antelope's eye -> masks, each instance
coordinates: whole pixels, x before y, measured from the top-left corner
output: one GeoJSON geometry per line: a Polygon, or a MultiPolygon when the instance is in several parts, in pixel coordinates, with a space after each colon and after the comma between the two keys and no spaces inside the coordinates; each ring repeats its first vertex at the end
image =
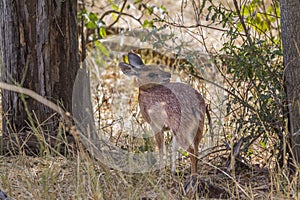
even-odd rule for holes
{"type": "Polygon", "coordinates": [[[150,73],[147,75],[151,78],[158,77],[158,74],[154,73],[150,73]]]}

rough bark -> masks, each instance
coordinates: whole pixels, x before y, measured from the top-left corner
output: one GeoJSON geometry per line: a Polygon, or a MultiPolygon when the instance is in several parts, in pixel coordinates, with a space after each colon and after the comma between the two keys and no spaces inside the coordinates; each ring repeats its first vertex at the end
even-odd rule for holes
{"type": "MultiPolygon", "coordinates": [[[[18,85],[33,90],[51,101],[55,101],[64,107],[67,111],[71,111],[72,105],[72,93],[73,85],[79,65],[77,29],[77,0],[68,1],[58,0],[21,0],[17,1],[7,0],[0,0],[0,26],[2,58],[2,64],[1,81],[18,85]]],[[[12,138],[16,132],[19,139],[23,137],[27,138],[32,132],[32,125],[42,127],[44,134],[49,136],[56,137],[57,133],[58,123],[59,116],[54,114],[52,110],[45,106],[30,98],[24,97],[22,101],[21,95],[13,92],[2,90],[2,103],[3,117],[2,125],[4,137],[12,138]]],[[[28,143],[38,144],[35,137],[31,137],[32,139],[28,143]]]]}
{"type": "Polygon", "coordinates": [[[293,153],[293,157],[299,165],[300,163],[300,36],[299,32],[300,28],[300,0],[284,0],[280,1],[281,13],[282,39],[284,59],[285,71],[285,81],[288,111],[289,121],[290,145],[293,153]]]}

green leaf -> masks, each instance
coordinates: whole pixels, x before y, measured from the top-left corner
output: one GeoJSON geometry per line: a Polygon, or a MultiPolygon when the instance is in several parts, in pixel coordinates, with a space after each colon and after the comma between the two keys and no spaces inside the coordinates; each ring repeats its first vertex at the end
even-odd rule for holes
{"type": "Polygon", "coordinates": [[[266,148],[266,143],[264,141],[260,141],[260,144],[262,148],[266,148]]]}
{"type": "Polygon", "coordinates": [[[86,27],[89,29],[96,29],[97,27],[97,26],[94,22],[90,21],[86,24],[86,27]]]}
{"type": "Polygon", "coordinates": [[[161,13],[165,14],[163,13],[168,13],[166,7],[163,5],[162,4],[160,8],[163,12],[161,13]]]}
{"type": "Polygon", "coordinates": [[[151,20],[152,21],[145,20],[143,23],[142,27],[145,28],[152,28],[154,26],[154,22],[151,20]]]}
{"type": "Polygon", "coordinates": [[[117,5],[113,3],[111,5],[112,9],[116,11],[120,11],[121,10],[118,5],[117,5]]]}
{"type": "Polygon", "coordinates": [[[155,7],[148,7],[146,8],[149,15],[153,14],[154,8],[155,7]]]}
{"type": "Polygon", "coordinates": [[[251,157],[253,156],[253,151],[250,149],[248,149],[247,155],[251,157]]]}
{"type": "Polygon", "coordinates": [[[190,154],[188,152],[180,149],[181,150],[177,150],[184,156],[186,157],[190,154]]]}
{"type": "Polygon", "coordinates": [[[98,20],[98,16],[94,13],[91,12],[91,14],[90,12],[88,17],[90,21],[95,22],[98,20]]]}
{"type": "Polygon", "coordinates": [[[105,38],[107,36],[106,32],[106,28],[104,27],[100,27],[99,30],[99,36],[100,34],[101,38],[105,38]]]}
{"type": "Polygon", "coordinates": [[[199,9],[199,13],[203,13],[203,10],[206,4],[206,1],[208,0],[203,0],[201,5],[199,9]]]}
{"type": "Polygon", "coordinates": [[[100,41],[96,41],[95,44],[96,48],[106,56],[109,56],[109,51],[100,41]]]}
{"type": "Polygon", "coordinates": [[[274,50],[272,53],[279,56],[283,56],[283,54],[281,50],[274,50]]]}

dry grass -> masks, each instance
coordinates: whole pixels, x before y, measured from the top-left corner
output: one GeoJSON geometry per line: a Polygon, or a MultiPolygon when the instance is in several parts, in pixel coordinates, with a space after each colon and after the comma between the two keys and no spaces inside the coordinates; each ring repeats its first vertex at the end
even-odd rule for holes
{"type": "Polygon", "coordinates": [[[169,166],[161,170],[157,170],[145,173],[129,173],[107,168],[104,163],[91,158],[87,152],[83,150],[76,151],[68,156],[55,155],[47,153],[39,157],[33,157],[22,155],[5,157],[1,156],[0,173],[0,187],[6,194],[14,199],[195,199],[199,198],[204,199],[220,197],[224,199],[282,199],[297,198],[299,194],[297,192],[299,173],[289,180],[285,175],[285,171],[277,171],[273,169],[262,168],[257,165],[248,165],[238,162],[233,172],[227,172],[225,167],[227,158],[230,152],[219,147],[213,149],[205,156],[199,159],[198,173],[197,177],[200,182],[197,189],[185,195],[184,185],[190,181],[190,171],[189,160],[185,157],[181,157],[177,163],[177,175],[172,173],[169,166]]]}
{"type": "MultiPolygon", "coordinates": [[[[179,174],[175,175],[170,171],[170,165],[163,170],[158,170],[145,173],[129,173],[107,168],[104,162],[100,162],[93,159],[84,151],[73,152],[67,157],[47,153],[40,157],[31,157],[22,155],[7,157],[1,157],[0,172],[0,189],[15,199],[179,199],[216,198],[223,192],[220,197],[234,199],[277,199],[298,198],[297,181],[290,182],[283,171],[278,172],[273,168],[260,167],[259,161],[250,165],[242,165],[236,166],[235,171],[231,173],[226,172],[225,165],[230,151],[221,149],[225,147],[216,147],[206,152],[206,156],[200,159],[197,176],[200,181],[198,193],[185,194],[184,187],[190,180],[189,160],[183,156],[177,164],[179,174]],[[211,150],[218,150],[213,154],[211,150]]],[[[96,65],[99,55],[93,55],[88,64],[91,68],[93,98],[95,113],[99,130],[117,147],[128,147],[128,151],[137,151],[145,142],[132,133],[133,129],[141,134],[139,127],[145,127],[141,119],[137,117],[137,91],[133,87],[134,83],[122,76],[115,60],[108,66],[96,65]]],[[[300,175],[296,174],[294,180],[298,180],[300,175]]]]}
{"type": "MultiPolygon", "coordinates": [[[[143,173],[128,173],[108,168],[102,163],[93,159],[84,151],[73,152],[67,157],[47,153],[39,157],[33,157],[22,155],[5,157],[1,156],[0,171],[0,190],[4,191],[7,195],[15,199],[144,199],[195,199],[199,198],[206,199],[216,197],[219,191],[212,190],[209,186],[225,190],[229,199],[282,199],[299,198],[298,190],[299,170],[294,174],[294,179],[287,176],[285,171],[280,171],[270,167],[266,168],[259,165],[259,161],[250,165],[238,165],[233,173],[226,172],[225,167],[227,158],[230,153],[227,149],[221,151],[222,147],[217,147],[206,153],[207,156],[200,158],[198,169],[198,178],[206,183],[206,188],[200,188],[199,193],[184,195],[184,186],[190,179],[189,159],[183,157],[177,165],[180,174],[174,175],[170,170],[170,165],[166,169],[143,173]],[[219,150],[213,154],[212,150],[219,150]]],[[[134,151],[144,144],[144,140],[138,140],[131,130],[140,130],[141,123],[143,127],[142,119],[135,117],[137,104],[137,93],[136,88],[128,86],[133,84],[132,80],[125,79],[121,74],[116,61],[112,64],[102,65],[98,54],[92,54],[87,65],[92,67],[92,88],[95,113],[98,127],[109,139],[113,144],[119,147],[128,147],[129,151],[134,151]]],[[[209,37],[210,43],[219,45],[220,34],[215,37],[209,37]]],[[[165,3],[175,16],[178,10],[170,8],[171,4],[165,3]]],[[[213,33],[207,33],[209,36],[213,33]]]]}
{"type": "MultiPolygon", "coordinates": [[[[189,168],[183,164],[178,166],[181,175],[173,175],[169,169],[140,174],[130,174],[119,171],[108,169],[82,152],[78,152],[77,156],[67,157],[46,155],[41,157],[30,157],[21,155],[14,157],[2,157],[0,178],[1,182],[0,187],[4,191],[11,197],[18,199],[183,199],[188,199],[189,197],[183,195],[183,186],[189,179],[189,168]]],[[[225,174],[211,166],[216,162],[220,166],[223,159],[214,155],[214,160],[209,160],[208,157],[201,161],[201,165],[198,170],[200,179],[208,182],[213,185],[226,190],[230,194],[230,198],[245,199],[270,199],[274,196],[270,179],[270,173],[265,169],[256,169],[240,170],[235,172],[235,179],[230,175],[225,174]],[[205,164],[207,161],[210,165],[205,164]]],[[[209,197],[209,191],[205,194],[201,194],[203,198],[209,197]]]]}
{"type": "MultiPolygon", "coordinates": [[[[174,175],[171,171],[169,166],[162,170],[157,170],[146,173],[129,173],[107,168],[104,162],[100,162],[93,159],[83,149],[72,153],[67,157],[55,154],[46,153],[39,157],[33,157],[22,155],[6,157],[1,157],[0,172],[0,189],[14,199],[180,199],[215,198],[225,191],[220,197],[234,199],[284,199],[297,196],[295,190],[297,183],[289,184],[283,172],[277,172],[273,169],[262,168],[255,164],[251,165],[238,164],[233,173],[227,173],[225,167],[227,158],[230,152],[222,147],[216,147],[204,153],[207,154],[200,159],[198,169],[198,178],[202,184],[197,193],[184,194],[184,185],[190,181],[190,172],[189,159],[182,155],[177,164],[179,174],[174,175]]],[[[99,89],[99,93],[93,92],[96,119],[101,119],[98,124],[102,132],[115,145],[121,147],[127,145],[133,147],[128,151],[134,151],[144,144],[143,140],[138,142],[126,127],[119,125],[130,121],[134,122],[133,114],[137,105],[132,99],[136,99],[136,91],[128,88],[124,82],[129,81],[122,78],[117,67],[98,68],[98,80],[96,72],[92,70],[92,84],[99,89]],[[121,110],[117,97],[126,102],[121,110]],[[129,99],[121,95],[127,92],[131,94],[129,99]],[[122,109],[127,109],[124,116],[120,118],[120,112],[124,112],[122,109]],[[95,83],[99,80],[101,84],[95,83]],[[101,100],[105,99],[104,104],[101,100]]],[[[137,127],[142,124],[136,122],[137,127]]]]}
{"type": "MultiPolygon", "coordinates": [[[[237,199],[271,199],[282,196],[287,198],[293,192],[292,188],[282,193],[284,185],[279,181],[286,180],[281,173],[270,173],[268,169],[259,167],[255,165],[246,167],[242,165],[237,167],[234,173],[227,173],[225,167],[227,158],[230,152],[219,147],[207,151],[205,156],[200,159],[198,169],[198,178],[205,187],[199,188],[198,193],[184,194],[184,185],[190,181],[190,172],[189,159],[182,155],[177,164],[179,174],[174,175],[171,171],[169,166],[162,170],[157,170],[146,173],[129,173],[107,168],[104,162],[100,162],[93,159],[83,149],[72,153],[67,157],[56,154],[47,153],[39,157],[33,157],[22,155],[6,157],[1,157],[0,172],[0,189],[12,198],[19,199],[189,199],[218,197],[220,192],[227,192],[222,197],[237,199]]],[[[144,144],[144,140],[138,141],[130,132],[129,128],[121,125],[129,121],[134,122],[133,114],[137,105],[136,100],[136,90],[128,89],[128,79],[123,79],[118,68],[112,66],[92,71],[92,87],[95,86],[93,96],[96,119],[101,119],[98,124],[102,132],[115,145],[121,147],[127,145],[133,147],[128,151],[134,151],[144,144]],[[120,95],[127,92],[130,94],[130,98],[120,95]],[[127,102],[122,104],[121,109],[119,100],[127,102]],[[123,111],[125,116],[119,117],[123,111]]],[[[140,122],[135,121],[136,127],[141,126],[140,122]]]]}

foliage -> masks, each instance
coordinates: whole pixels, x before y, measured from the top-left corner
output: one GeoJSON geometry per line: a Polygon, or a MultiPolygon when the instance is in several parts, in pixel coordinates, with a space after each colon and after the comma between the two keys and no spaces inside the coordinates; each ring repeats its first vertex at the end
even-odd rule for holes
{"type": "MultiPolygon", "coordinates": [[[[278,0],[268,1],[256,0],[242,1],[242,5],[237,5],[237,0],[232,1],[236,4],[228,6],[211,0],[203,0],[193,7],[195,14],[204,15],[209,25],[204,28],[222,31],[225,41],[218,52],[209,52],[215,57],[215,63],[218,67],[225,80],[223,89],[227,91],[224,133],[226,140],[243,136],[248,138],[242,149],[252,162],[255,158],[258,163],[267,164],[283,146],[281,143],[285,133],[285,115],[284,111],[282,51],[280,38],[279,11],[278,0]],[[264,157],[266,151],[271,152],[272,156],[264,157]]],[[[191,177],[187,176],[189,168],[185,164],[185,158],[179,159],[178,169],[182,174],[173,175],[168,166],[165,170],[142,174],[131,174],[102,166],[101,162],[95,160],[83,150],[73,150],[67,158],[58,153],[54,156],[47,151],[39,158],[20,155],[16,157],[1,157],[3,160],[0,171],[1,189],[10,196],[22,199],[69,199],[83,199],[88,197],[94,199],[174,199],[178,198],[189,199],[184,193],[183,188],[191,177]]],[[[100,10],[100,15],[94,10],[82,7],[79,15],[82,38],[82,44],[87,47],[96,47],[98,51],[107,56],[112,52],[102,43],[102,39],[107,37],[118,21],[130,18],[142,28],[152,28],[145,37],[146,41],[159,30],[168,30],[167,26],[188,30],[194,36],[201,36],[200,32],[192,32],[193,28],[203,28],[199,22],[193,25],[176,24],[166,19],[168,6],[160,5],[152,5],[151,1],[136,0],[131,3],[121,0],[118,4],[108,0],[110,9],[106,11],[100,10]],[[137,11],[138,15],[132,15],[133,11],[137,11]]],[[[223,171],[225,163],[223,152],[216,148],[211,149],[215,152],[200,158],[201,179],[208,177],[210,183],[215,184],[230,191],[232,198],[280,198],[284,199],[297,198],[298,179],[288,180],[285,171],[274,173],[262,168],[255,167],[244,169],[234,173],[228,173],[223,171]]],[[[103,86],[100,92],[104,97],[99,99],[99,107],[110,107],[112,98],[110,98],[111,93],[120,94],[121,85],[110,86],[113,81],[120,80],[120,75],[111,69],[104,74],[103,79],[110,79],[104,84],[97,79],[103,86]]],[[[143,135],[141,144],[136,152],[153,151],[148,136],[143,135]]],[[[176,44],[176,36],[172,31],[152,46],[164,46],[166,41],[172,40],[176,44]]],[[[112,114],[111,122],[104,125],[111,127],[110,134],[113,130],[112,126],[118,119],[112,114]]],[[[204,193],[202,198],[208,198],[207,187],[203,188],[199,187],[199,191],[204,193]]],[[[129,144],[125,134],[124,138],[117,137],[116,145],[123,140],[129,144]]],[[[184,45],[177,43],[174,49],[180,52],[184,45]]],[[[187,1],[182,1],[182,10],[184,6],[187,1]]],[[[184,157],[188,156],[186,152],[182,151],[184,157]]],[[[62,127],[62,132],[68,128],[62,127]]],[[[45,149],[49,146],[45,142],[45,149]]]]}
{"type": "MultiPolygon", "coordinates": [[[[283,99],[284,101],[282,79],[283,75],[282,54],[280,39],[279,12],[279,8],[278,1],[272,1],[269,6],[263,1],[254,0],[245,2],[243,5],[236,6],[234,10],[229,10],[221,4],[216,6],[210,0],[209,12],[206,19],[219,24],[228,29],[223,33],[223,37],[227,39],[220,52],[216,57],[217,63],[224,71],[224,76],[228,84],[231,94],[228,94],[227,111],[227,115],[231,116],[227,125],[233,127],[232,134],[237,134],[243,136],[251,136],[248,145],[258,138],[261,149],[271,148],[275,154],[275,149],[281,146],[279,138],[282,138],[285,131],[285,120],[283,108],[283,99]]],[[[252,151],[246,147],[245,151],[252,151]]]]}
{"type": "Polygon", "coordinates": [[[101,39],[105,37],[106,37],[105,22],[99,18],[97,14],[93,12],[88,12],[87,9],[83,8],[79,14],[79,20],[84,22],[85,28],[88,30],[94,30],[93,39],[101,39]]]}
{"type": "Polygon", "coordinates": [[[118,30],[114,29],[114,25],[120,20],[121,16],[126,16],[133,19],[138,22],[139,26],[145,29],[150,28],[156,28],[154,19],[158,12],[162,16],[167,14],[167,10],[164,5],[158,6],[153,5],[140,0],[135,0],[132,4],[127,2],[128,1],[120,2],[123,4],[117,4],[112,1],[109,1],[109,7],[112,9],[106,11],[100,15],[93,11],[89,11],[84,6],[80,8],[80,11],[78,15],[79,20],[82,24],[81,29],[82,30],[81,34],[84,35],[85,45],[87,46],[91,44],[97,48],[101,52],[106,56],[109,56],[109,50],[102,44],[101,40],[105,38],[110,34],[118,34],[118,30]],[[135,17],[131,12],[138,10],[140,17],[135,17]],[[105,20],[109,18],[113,19],[113,22],[110,24],[105,20]]]}
{"type": "MultiPolygon", "coordinates": [[[[270,159],[282,146],[282,139],[286,130],[285,123],[284,102],[282,78],[283,76],[282,53],[280,35],[280,18],[279,1],[275,0],[268,2],[257,0],[245,1],[240,4],[235,0],[232,5],[226,5],[210,0],[205,0],[197,2],[192,0],[195,18],[203,15],[209,26],[204,28],[219,27],[215,29],[223,32],[223,38],[225,42],[217,53],[208,50],[214,57],[215,63],[218,67],[225,80],[225,88],[227,92],[227,97],[226,110],[227,114],[224,126],[226,139],[238,138],[243,136],[248,138],[243,149],[248,157],[253,157],[267,151],[270,159]],[[253,147],[253,143],[257,144],[260,148],[253,147]]],[[[151,36],[153,31],[164,30],[172,26],[187,30],[191,28],[203,27],[199,22],[195,25],[188,26],[184,24],[177,24],[168,19],[168,7],[162,5],[158,6],[151,4],[151,1],[137,0],[130,4],[126,1],[118,5],[111,3],[112,10],[107,11],[101,16],[97,16],[93,13],[89,13],[84,10],[82,14],[85,20],[86,29],[98,30],[94,34],[92,38],[97,40],[98,48],[101,51],[108,52],[99,40],[107,35],[108,29],[114,26],[117,20],[130,18],[139,24],[139,26],[145,29],[151,28],[145,39],[151,36]],[[104,21],[110,14],[115,21],[110,24],[104,21]],[[133,9],[139,13],[135,15],[130,14],[133,9]],[[102,27],[106,28],[101,32],[99,31],[102,27]]],[[[171,30],[170,35],[166,38],[153,43],[153,47],[158,44],[164,46],[166,40],[172,40],[174,44],[174,49],[181,53],[184,45],[176,43],[176,37],[171,30]]],[[[194,37],[200,36],[194,33],[194,37]]],[[[265,164],[269,162],[266,159],[265,164]]]]}

